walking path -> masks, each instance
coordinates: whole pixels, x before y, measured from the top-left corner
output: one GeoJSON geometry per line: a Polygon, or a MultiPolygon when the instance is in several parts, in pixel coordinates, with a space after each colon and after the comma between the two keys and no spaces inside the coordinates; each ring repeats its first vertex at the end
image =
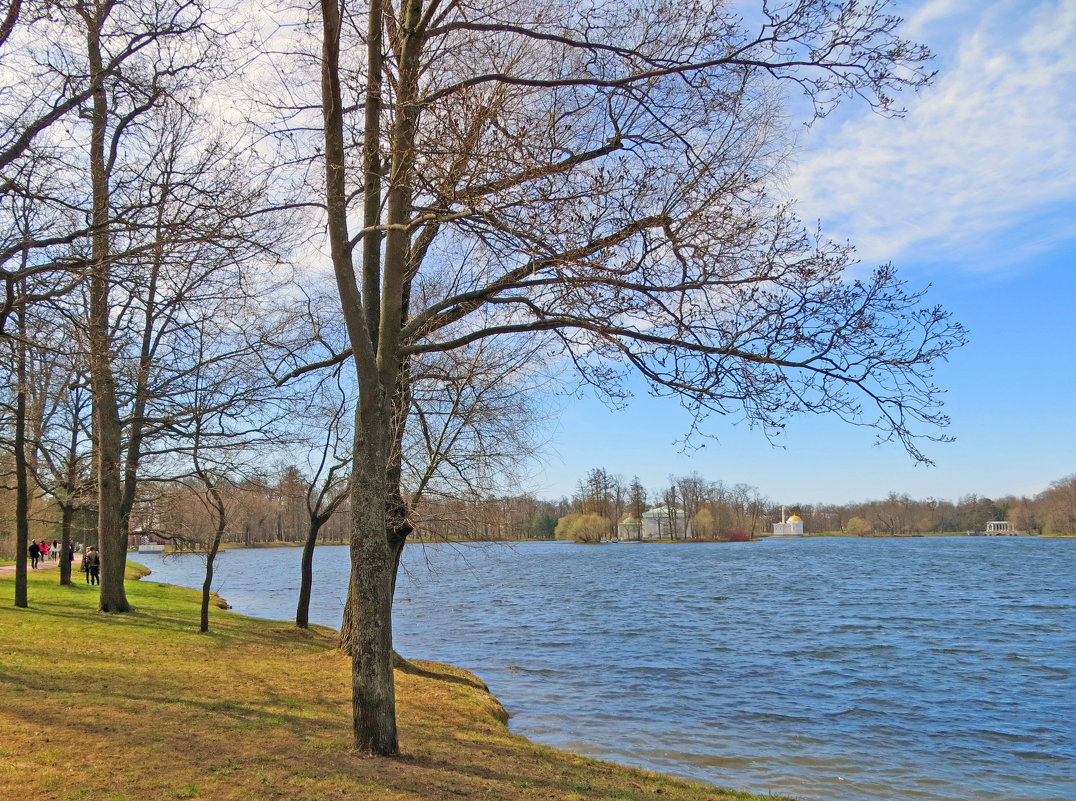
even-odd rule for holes
{"type": "MultiPolygon", "coordinates": [[[[59,567],[59,562],[56,560],[45,560],[43,561],[39,561],[39,565],[38,569],[47,569],[59,567]]],[[[12,574],[16,573],[16,567],[15,563],[10,565],[0,565],[0,576],[12,574]]],[[[33,569],[27,564],[27,570],[28,572],[33,569]]]]}

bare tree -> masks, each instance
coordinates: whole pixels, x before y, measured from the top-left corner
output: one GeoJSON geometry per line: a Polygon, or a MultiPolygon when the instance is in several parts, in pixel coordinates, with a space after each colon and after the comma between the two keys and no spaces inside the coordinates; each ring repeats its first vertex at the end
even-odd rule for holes
{"type": "Polygon", "coordinates": [[[59,309],[38,304],[20,308],[20,317],[27,310],[34,310],[36,334],[29,338],[34,347],[30,361],[31,414],[30,423],[34,458],[30,464],[32,478],[37,489],[60,513],[60,585],[70,585],[73,526],[79,511],[89,507],[94,490],[90,428],[91,401],[78,330],[59,309]]]}
{"type": "Polygon", "coordinates": [[[26,195],[5,191],[0,196],[0,218],[8,223],[6,241],[0,244],[0,262],[7,288],[0,313],[0,337],[8,356],[4,372],[10,386],[11,438],[4,437],[4,445],[13,455],[16,543],[15,606],[26,607],[28,602],[26,565],[31,505],[36,486],[35,479],[41,430],[55,370],[50,369],[49,343],[44,341],[47,328],[31,301],[49,298],[54,282],[48,270],[39,270],[34,262],[34,249],[25,245],[32,240],[43,216],[38,208],[26,195]],[[14,326],[7,325],[11,315],[15,320],[14,326]]]}
{"type": "Polygon", "coordinates": [[[961,342],[963,333],[941,309],[920,309],[921,294],[907,291],[888,266],[857,282],[846,277],[850,251],[809,236],[787,207],[770,200],[769,182],[781,152],[778,81],[795,81],[822,114],[843,96],[859,95],[885,111],[891,90],[923,84],[925,50],[900,39],[884,4],[798,0],[765,7],[761,24],[752,34],[724,4],[614,5],[571,12],[533,0],[488,6],[438,0],[372,1],[359,19],[344,4],[322,0],[322,102],[329,246],[359,383],[351,497],[354,729],[356,747],[383,755],[396,752],[391,636],[391,596],[396,559],[408,531],[393,458],[406,426],[411,359],[497,337],[554,343],[596,389],[615,396],[624,369],[640,371],[655,392],[677,395],[697,417],[736,410],[765,429],[779,428],[790,414],[828,412],[878,428],[920,458],[915,429],[942,423],[929,366],[961,342]],[[363,142],[357,170],[347,166],[350,141],[363,142]],[[340,62],[365,44],[365,64],[340,62]],[[362,229],[352,233],[349,219],[363,219],[362,229]],[[365,42],[346,39],[361,30],[365,42]],[[362,206],[349,216],[351,198],[362,206]]]}
{"type": "Polygon", "coordinates": [[[603,468],[595,468],[590,470],[584,478],[580,480],[576,492],[575,501],[579,514],[596,514],[607,519],[614,517],[615,487],[615,479],[603,468]]]}
{"type": "Polygon", "coordinates": [[[627,490],[627,508],[633,522],[635,538],[639,540],[641,536],[642,516],[647,510],[647,494],[637,475],[633,476],[627,490]]]}
{"type": "Polygon", "coordinates": [[[90,371],[94,381],[94,404],[99,467],[102,556],[102,607],[118,612],[126,607],[122,588],[123,548],[144,459],[166,455],[170,431],[188,417],[186,384],[192,372],[199,370],[200,327],[231,298],[262,290],[244,271],[249,263],[274,259],[267,244],[275,235],[270,217],[256,215],[263,188],[253,179],[237,153],[219,140],[199,144],[193,120],[170,105],[144,130],[148,161],[132,179],[147,195],[132,201],[143,212],[134,229],[128,231],[123,252],[111,254],[92,282],[87,320],[90,371]],[[117,494],[106,497],[105,485],[115,481],[117,494]],[[106,481],[105,463],[111,477],[106,481]]]}
{"type": "Polygon", "coordinates": [[[202,10],[197,4],[175,3],[165,0],[129,4],[108,0],[77,0],[62,8],[67,37],[83,41],[80,61],[84,64],[89,92],[85,114],[89,127],[84,167],[90,191],[91,242],[86,255],[89,295],[87,319],[88,361],[94,396],[94,428],[97,462],[101,585],[100,610],[121,613],[129,609],[123,585],[126,551],[126,489],[124,485],[122,403],[114,361],[116,346],[114,289],[117,269],[129,223],[119,223],[120,189],[139,173],[144,155],[135,144],[146,120],[177,90],[180,80],[195,64],[184,60],[192,51],[169,45],[187,37],[202,37],[202,10]]]}
{"type": "MultiPolygon", "coordinates": [[[[0,399],[0,414],[4,419],[6,429],[0,436],[0,446],[12,454],[15,502],[16,556],[15,602],[18,607],[27,604],[25,563],[33,509],[47,507],[51,493],[52,453],[45,435],[52,427],[68,396],[68,385],[73,363],[71,359],[70,341],[59,326],[64,321],[45,304],[18,303],[13,310],[14,323],[8,336],[0,341],[7,357],[2,375],[6,382],[7,397],[0,399]]],[[[34,290],[20,290],[24,298],[34,290]]],[[[32,279],[24,278],[19,285],[26,285],[32,279]]],[[[61,561],[61,584],[65,574],[61,561]]]]}
{"type": "MultiPolygon", "coordinates": [[[[684,512],[686,521],[692,521],[702,508],[709,490],[708,482],[696,472],[686,476],[670,477],[672,481],[677,487],[684,512]]],[[[699,532],[692,530],[692,535],[694,539],[699,536],[699,532]]]]}
{"type": "Polygon", "coordinates": [[[13,447],[15,479],[16,565],[15,606],[24,608],[28,607],[28,597],[26,563],[29,540],[29,526],[30,474],[34,457],[27,442],[28,397],[27,334],[25,319],[25,307],[19,307],[18,339],[15,348],[15,359],[16,401],[15,405],[13,447]]]}
{"type": "Polygon", "coordinates": [[[103,539],[103,609],[125,610],[122,588],[123,558],[113,503],[118,503],[117,465],[118,425],[108,409],[115,395],[112,377],[102,370],[101,360],[108,351],[109,321],[106,272],[112,267],[115,211],[111,187],[116,181],[117,164],[130,150],[121,140],[168,93],[182,69],[177,51],[165,43],[196,30],[187,4],[120,3],[81,0],[44,4],[32,0],[10,4],[0,32],[0,56],[6,73],[27,76],[3,94],[4,131],[0,137],[0,193],[5,211],[18,202],[28,203],[30,225],[18,228],[20,236],[0,238],[0,262],[6,291],[0,311],[0,333],[14,308],[61,295],[96,266],[95,281],[91,282],[90,346],[99,357],[91,366],[98,397],[98,438],[104,458],[102,467],[105,528],[112,536],[103,539]],[[62,122],[64,134],[49,136],[62,122]]]}
{"type": "Polygon", "coordinates": [[[286,415],[271,376],[262,369],[262,363],[245,333],[255,316],[242,296],[220,304],[201,320],[192,334],[196,342],[193,363],[182,398],[173,397],[173,402],[182,400],[183,416],[172,423],[170,441],[173,458],[189,457],[189,472],[184,478],[196,480],[200,486],[199,498],[214,522],[209,537],[200,543],[207,557],[202,597],[200,631],[207,632],[209,625],[209,606],[215,559],[230,521],[230,508],[225,489],[236,485],[243,477],[254,473],[264,450],[278,441],[278,425],[286,415]]]}
{"type": "Polygon", "coordinates": [[[304,477],[305,489],[304,496],[307,524],[301,562],[301,579],[295,619],[298,627],[307,628],[309,623],[309,610],[313,581],[313,556],[318,536],[322,528],[348,500],[351,428],[347,421],[354,406],[350,396],[344,388],[337,373],[330,385],[316,400],[321,403],[311,403],[304,417],[317,428],[321,429],[320,447],[313,451],[312,470],[309,478],[304,477]]]}
{"type": "Polygon", "coordinates": [[[538,348],[531,346],[516,346],[494,341],[479,341],[449,352],[433,352],[412,358],[408,366],[407,417],[411,426],[401,426],[400,453],[400,483],[407,509],[414,512],[424,500],[431,498],[452,498],[483,499],[503,493],[523,480],[544,440],[549,412],[549,386],[555,379],[538,348]]]}
{"type": "Polygon", "coordinates": [[[687,519],[681,506],[682,500],[679,495],[678,488],[675,483],[665,489],[663,496],[664,512],[666,520],[666,532],[668,537],[674,540],[687,535],[686,528],[687,519]]]}
{"type": "Polygon", "coordinates": [[[86,447],[90,439],[89,426],[91,413],[90,402],[83,375],[76,374],[62,399],[64,418],[61,424],[54,427],[67,434],[60,463],[54,460],[52,450],[46,448],[43,453],[49,457],[50,473],[49,491],[60,509],[61,516],[60,585],[71,584],[71,557],[74,552],[74,521],[77,513],[88,506],[94,493],[94,484],[90,461],[93,453],[86,447]]]}
{"type": "Polygon", "coordinates": [[[0,142],[0,169],[7,170],[3,190],[14,197],[32,197],[40,218],[32,235],[1,245],[0,259],[33,253],[29,267],[43,275],[66,275],[85,282],[87,296],[84,316],[88,370],[92,384],[101,558],[101,610],[121,612],[128,608],[123,586],[128,521],[146,440],[169,425],[156,401],[169,393],[154,368],[165,358],[181,373],[183,330],[202,286],[222,287],[206,275],[232,270],[231,289],[242,290],[237,265],[265,253],[264,221],[256,214],[263,187],[243,165],[249,148],[237,126],[223,133],[210,123],[202,97],[224,75],[229,31],[224,20],[199,0],[72,0],[40,6],[34,1],[15,15],[19,25],[0,54],[29,69],[33,77],[24,91],[10,93],[12,125],[0,142]],[[44,133],[63,122],[63,137],[44,133]]]}

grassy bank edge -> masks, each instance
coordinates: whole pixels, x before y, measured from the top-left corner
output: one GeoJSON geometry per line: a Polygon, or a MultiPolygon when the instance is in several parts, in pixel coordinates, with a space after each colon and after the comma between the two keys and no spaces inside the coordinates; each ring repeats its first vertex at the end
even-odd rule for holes
{"type": "MultiPolygon", "coordinates": [[[[397,664],[397,689],[402,755],[393,759],[370,759],[350,748],[349,661],[335,650],[335,631],[318,626],[304,632],[287,623],[259,620],[214,608],[210,634],[197,634],[198,591],[138,579],[150,571],[134,562],[128,564],[128,593],[135,610],[131,615],[109,616],[95,611],[96,592],[83,584],[59,588],[55,570],[30,577],[30,609],[0,606],[0,789],[0,798],[65,801],[161,801],[178,798],[234,800],[265,799],[397,801],[427,799],[610,801],[758,801],[762,798],[607,763],[535,744],[508,731],[503,708],[476,676],[449,666],[417,660],[397,664]]],[[[13,576],[0,578],[0,597],[11,598],[13,576]]]]}

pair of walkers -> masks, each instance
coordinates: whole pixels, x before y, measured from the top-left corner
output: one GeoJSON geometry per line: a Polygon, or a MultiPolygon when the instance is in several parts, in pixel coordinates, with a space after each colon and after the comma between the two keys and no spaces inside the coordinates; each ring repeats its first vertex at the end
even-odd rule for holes
{"type": "Polygon", "coordinates": [[[96,547],[91,546],[84,552],[82,560],[82,569],[85,574],[87,583],[92,584],[100,584],[99,578],[100,566],[100,555],[96,547]]]}
{"type": "Polygon", "coordinates": [[[32,569],[37,569],[39,561],[43,562],[48,557],[50,552],[50,548],[46,540],[39,541],[34,539],[28,548],[28,553],[31,563],[32,569]]]}

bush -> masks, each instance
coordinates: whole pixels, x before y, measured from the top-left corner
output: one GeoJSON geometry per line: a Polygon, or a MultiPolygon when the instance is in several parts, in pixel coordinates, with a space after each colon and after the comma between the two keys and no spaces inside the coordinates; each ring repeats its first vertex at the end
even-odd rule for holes
{"type": "Polygon", "coordinates": [[[568,540],[572,539],[570,532],[573,524],[581,516],[573,513],[560,518],[559,519],[554,530],[554,537],[558,540],[568,540]]]}
{"type": "Polygon", "coordinates": [[[874,533],[873,527],[866,519],[859,517],[853,517],[846,523],[845,532],[851,535],[858,536],[866,536],[874,533]]]}
{"type": "Polygon", "coordinates": [[[712,539],[715,532],[715,524],[714,517],[711,511],[706,508],[702,508],[697,513],[691,522],[691,529],[693,537],[697,539],[712,539]]]}
{"type": "Polygon", "coordinates": [[[612,522],[604,517],[592,513],[583,515],[571,514],[561,518],[558,522],[555,532],[556,539],[569,539],[582,543],[597,543],[609,535],[612,529],[612,522]]]}
{"type": "Polygon", "coordinates": [[[735,542],[745,542],[749,541],[753,538],[750,533],[744,529],[736,527],[737,528],[730,528],[723,533],[723,538],[728,541],[735,542]]]}

